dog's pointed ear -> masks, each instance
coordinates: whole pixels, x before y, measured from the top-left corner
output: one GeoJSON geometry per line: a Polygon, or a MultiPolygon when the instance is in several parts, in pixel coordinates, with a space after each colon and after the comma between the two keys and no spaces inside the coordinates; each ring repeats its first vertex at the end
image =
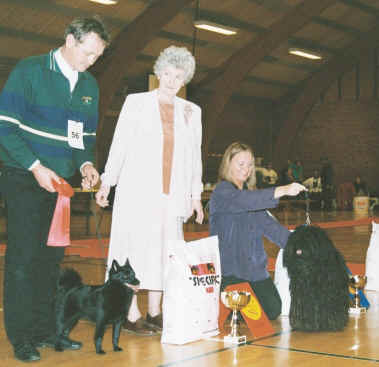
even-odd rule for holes
{"type": "Polygon", "coordinates": [[[118,269],[119,265],[117,261],[117,260],[114,259],[112,262],[111,270],[112,269],[116,271],[118,269]]]}
{"type": "Polygon", "coordinates": [[[127,258],[124,266],[130,266],[129,259],[127,258]]]}

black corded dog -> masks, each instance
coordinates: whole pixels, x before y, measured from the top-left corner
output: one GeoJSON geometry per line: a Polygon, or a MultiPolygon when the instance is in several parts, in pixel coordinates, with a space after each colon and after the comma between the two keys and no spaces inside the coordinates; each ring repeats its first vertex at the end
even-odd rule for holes
{"type": "Polygon", "coordinates": [[[92,286],[83,284],[80,276],[74,269],[67,269],[63,270],[58,283],[56,306],[56,330],[57,334],[55,348],[58,352],[64,349],[61,341],[66,337],[81,318],[88,319],[96,323],[96,327],[94,339],[96,353],[101,354],[106,354],[102,348],[102,342],[105,331],[106,325],[111,323],[113,326],[112,339],[114,352],[123,350],[118,345],[121,328],[129,310],[134,290],[126,285],[139,286],[139,280],[135,278],[135,273],[127,260],[124,266],[120,266],[115,259],[109,271],[109,279],[105,284],[92,286]]]}
{"type": "Polygon", "coordinates": [[[291,301],[289,318],[291,327],[298,330],[309,331],[333,331],[342,330],[348,322],[349,296],[348,283],[349,279],[344,259],[327,235],[325,231],[315,226],[304,225],[298,227],[290,236],[283,254],[283,264],[287,269],[290,280],[290,287],[291,301]]]}

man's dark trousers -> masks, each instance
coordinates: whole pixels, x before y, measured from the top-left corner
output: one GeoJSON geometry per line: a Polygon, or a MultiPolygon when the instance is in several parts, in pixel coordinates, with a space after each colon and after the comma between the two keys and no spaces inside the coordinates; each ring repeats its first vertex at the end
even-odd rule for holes
{"type": "Polygon", "coordinates": [[[7,210],[7,231],[8,235],[5,259],[4,282],[4,320],[7,336],[13,346],[26,342],[37,342],[48,336],[55,334],[55,323],[54,302],[57,279],[59,274],[59,267],[64,255],[64,247],[50,247],[46,245],[49,230],[57,199],[57,193],[51,193],[40,187],[30,171],[5,166],[1,170],[0,183],[0,189],[5,199],[7,210]]]}

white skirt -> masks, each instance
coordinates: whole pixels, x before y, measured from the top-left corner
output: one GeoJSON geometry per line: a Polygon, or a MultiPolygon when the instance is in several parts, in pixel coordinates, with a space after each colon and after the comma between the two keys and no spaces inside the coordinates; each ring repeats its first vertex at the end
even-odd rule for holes
{"type": "Polygon", "coordinates": [[[155,290],[163,290],[163,277],[167,254],[167,244],[168,240],[181,240],[184,238],[183,233],[183,217],[179,217],[175,216],[170,213],[170,196],[162,194],[164,200],[162,200],[163,204],[160,210],[160,215],[157,215],[152,219],[147,220],[143,218],[139,221],[134,220],[132,225],[128,223],[112,227],[107,264],[107,269],[110,269],[113,260],[116,259],[120,265],[124,265],[128,258],[140,282],[140,289],[155,290]]]}

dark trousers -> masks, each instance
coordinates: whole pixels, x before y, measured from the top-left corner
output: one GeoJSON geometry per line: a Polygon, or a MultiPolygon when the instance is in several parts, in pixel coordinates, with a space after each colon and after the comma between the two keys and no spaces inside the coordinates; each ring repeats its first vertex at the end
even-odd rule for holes
{"type": "Polygon", "coordinates": [[[10,167],[6,167],[1,169],[0,184],[0,189],[5,199],[7,210],[7,231],[8,235],[5,259],[4,284],[4,320],[6,333],[12,345],[16,345],[27,341],[36,342],[47,336],[55,334],[54,300],[57,280],[59,272],[59,265],[63,258],[64,248],[46,246],[50,225],[57,199],[57,193],[51,193],[40,187],[31,172],[10,167]]]}
{"type": "Polygon", "coordinates": [[[322,197],[324,201],[326,211],[327,210],[332,210],[333,200],[335,196],[334,191],[334,187],[331,185],[324,185],[322,191],[322,197]]]}
{"type": "Polygon", "coordinates": [[[275,285],[270,277],[266,279],[259,281],[253,282],[245,280],[232,276],[226,276],[222,278],[221,291],[227,286],[233,284],[244,282],[248,282],[251,286],[261,306],[270,320],[274,320],[281,314],[281,310],[282,304],[280,296],[275,285]]]}

